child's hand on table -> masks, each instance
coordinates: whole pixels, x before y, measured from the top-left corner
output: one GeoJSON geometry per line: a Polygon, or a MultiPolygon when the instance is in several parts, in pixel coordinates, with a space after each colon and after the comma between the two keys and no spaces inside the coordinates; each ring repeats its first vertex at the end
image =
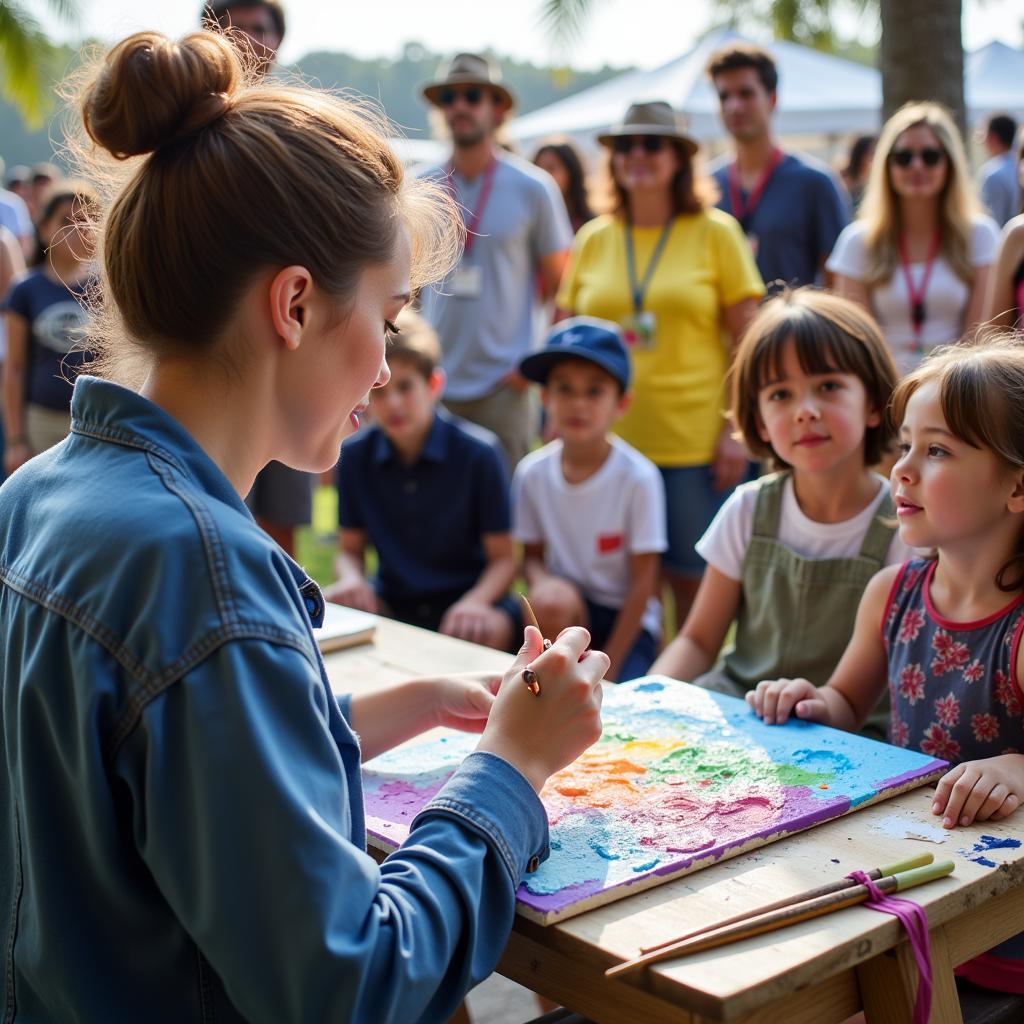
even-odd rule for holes
{"type": "Polygon", "coordinates": [[[1024,797],[1024,754],[1006,754],[989,758],[961,763],[945,775],[938,783],[931,813],[943,816],[942,825],[947,828],[990,820],[1000,820],[1007,817],[1017,809],[1024,797]]]}
{"type": "Polygon", "coordinates": [[[805,679],[762,680],[755,689],[746,693],[746,700],[756,714],[767,724],[784,724],[792,713],[802,720],[811,721],[827,725],[831,724],[831,715],[827,704],[821,696],[818,688],[805,679]]]}

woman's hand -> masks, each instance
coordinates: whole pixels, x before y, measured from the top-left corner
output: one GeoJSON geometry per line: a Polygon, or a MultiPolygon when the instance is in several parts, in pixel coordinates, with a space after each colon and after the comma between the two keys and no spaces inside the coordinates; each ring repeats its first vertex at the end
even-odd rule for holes
{"type": "Polygon", "coordinates": [[[544,651],[540,631],[529,625],[525,632],[525,642],[512,666],[503,678],[478,748],[502,757],[518,768],[538,793],[551,775],[573,761],[601,735],[600,707],[602,696],[601,681],[608,669],[609,659],[601,652],[588,650],[591,635],[581,627],[572,627],[563,631],[548,650],[544,651]],[[541,693],[535,697],[523,680],[522,672],[527,666],[536,671],[541,693]]]}
{"type": "Polygon", "coordinates": [[[1024,797],[1024,754],[1006,754],[980,760],[965,762],[952,769],[938,783],[931,813],[943,816],[942,827],[966,826],[976,821],[999,820],[1007,817],[1017,809],[1024,797]]]}
{"type": "Polygon", "coordinates": [[[435,684],[432,714],[434,725],[478,733],[483,731],[502,680],[501,675],[494,673],[466,673],[438,679],[435,684]]]}
{"type": "Polygon", "coordinates": [[[755,690],[746,693],[746,699],[757,715],[767,724],[784,724],[792,714],[803,720],[829,725],[831,721],[830,711],[818,688],[805,679],[779,679],[760,682],[755,690]]]}

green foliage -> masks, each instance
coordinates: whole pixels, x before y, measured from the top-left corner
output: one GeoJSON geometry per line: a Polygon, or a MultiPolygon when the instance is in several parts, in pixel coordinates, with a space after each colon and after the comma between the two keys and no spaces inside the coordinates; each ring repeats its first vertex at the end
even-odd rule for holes
{"type": "MultiPolygon", "coordinates": [[[[5,98],[16,106],[30,127],[38,129],[53,106],[53,94],[51,86],[58,73],[60,52],[45,36],[35,18],[31,16],[21,3],[10,0],[0,0],[0,90],[5,98]]],[[[78,23],[77,0],[48,0],[48,4],[59,19],[70,25],[78,23]]]]}
{"type": "Polygon", "coordinates": [[[878,0],[713,0],[714,7],[724,15],[727,24],[735,27],[758,24],[768,26],[774,38],[795,42],[821,50],[849,56],[850,43],[842,44],[833,33],[834,16],[840,8],[862,14],[869,10],[877,10],[878,0]]]}
{"type": "MultiPolygon", "coordinates": [[[[381,103],[394,123],[413,139],[429,137],[427,107],[419,95],[419,86],[434,78],[444,56],[409,42],[398,59],[363,60],[344,53],[315,52],[304,57],[292,68],[306,80],[333,89],[350,89],[369,96],[381,103]]],[[[608,67],[595,71],[578,72],[571,69],[543,67],[498,56],[504,76],[518,98],[521,113],[535,109],[627,70],[608,67]]],[[[53,140],[59,143],[60,131],[56,118],[40,127],[30,127],[16,105],[0,101],[0,154],[9,166],[18,163],[30,164],[53,158],[53,140]]],[[[74,62],[76,48],[52,47],[47,63],[41,66],[45,93],[52,97],[56,85],[74,62]]],[[[7,0],[0,0],[1,11],[7,0]]]]}
{"type": "MultiPolygon", "coordinates": [[[[434,79],[445,55],[429,51],[419,43],[406,43],[403,54],[397,59],[364,60],[342,53],[315,52],[303,57],[294,67],[304,78],[328,88],[350,88],[382,102],[390,118],[413,138],[429,137],[428,108],[418,92],[424,83],[434,79]]],[[[500,62],[504,80],[517,96],[519,112],[524,113],[534,110],[619,74],[628,69],[607,67],[594,71],[574,71],[570,69],[545,67],[488,54],[500,62]]]]}

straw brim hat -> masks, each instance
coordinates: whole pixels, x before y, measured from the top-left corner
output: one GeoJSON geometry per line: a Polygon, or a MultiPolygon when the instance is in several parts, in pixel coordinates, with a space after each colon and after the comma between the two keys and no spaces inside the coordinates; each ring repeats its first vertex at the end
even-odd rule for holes
{"type": "Polygon", "coordinates": [[[692,157],[699,149],[699,143],[686,132],[686,123],[684,118],[675,112],[666,101],[652,101],[643,103],[634,103],[628,109],[622,122],[612,126],[604,133],[598,135],[597,140],[600,144],[611,148],[616,138],[626,136],[658,136],[672,139],[681,143],[692,157]]]}
{"type": "Polygon", "coordinates": [[[437,80],[423,85],[420,90],[421,95],[434,106],[441,106],[440,97],[444,90],[452,86],[478,86],[483,89],[489,89],[500,96],[505,106],[511,109],[515,104],[515,98],[512,92],[501,83],[501,71],[487,58],[479,55],[463,53],[455,56],[450,63],[440,69],[437,80]]]}

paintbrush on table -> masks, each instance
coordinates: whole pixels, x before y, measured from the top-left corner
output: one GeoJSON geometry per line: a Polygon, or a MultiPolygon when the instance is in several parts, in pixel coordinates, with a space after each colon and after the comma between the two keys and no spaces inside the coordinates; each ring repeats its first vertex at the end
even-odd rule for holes
{"type": "MultiPolygon", "coordinates": [[[[713,948],[783,928],[789,925],[821,916],[867,901],[872,895],[865,885],[856,884],[851,887],[797,904],[768,912],[696,937],[676,941],[634,959],[622,963],[606,970],[605,975],[611,977],[629,973],[653,963],[713,948]]],[[[877,879],[874,884],[885,894],[901,892],[913,887],[951,874],[954,869],[953,861],[943,861],[877,879]]]]}
{"type": "MultiPolygon", "coordinates": [[[[536,672],[529,668],[522,670],[522,678],[527,687],[534,696],[540,696],[540,688],[539,679],[536,672]]],[[[532,626],[541,632],[537,618],[528,600],[525,595],[519,594],[523,609],[524,617],[527,624],[532,626]]],[[[548,650],[553,645],[549,639],[543,637],[543,650],[548,650]]]]}
{"type": "MultiPolygon", "coordinates": [[[[640,954],[646,954],[690,939],[779,909],[822,897],[854,886],[858,884],[853,878],[844,878],[783,898],[775,902],[746,911],[718,922],[701,927],[690,932],[651,946],[640,948],[640,954]]],[[[871,870],[866,873],[871,880],[876,881],[881,878],[901,874],[912,869],[929,865],[935,860],[931,853],[923,853],[907,860],[871,870]]]]}

